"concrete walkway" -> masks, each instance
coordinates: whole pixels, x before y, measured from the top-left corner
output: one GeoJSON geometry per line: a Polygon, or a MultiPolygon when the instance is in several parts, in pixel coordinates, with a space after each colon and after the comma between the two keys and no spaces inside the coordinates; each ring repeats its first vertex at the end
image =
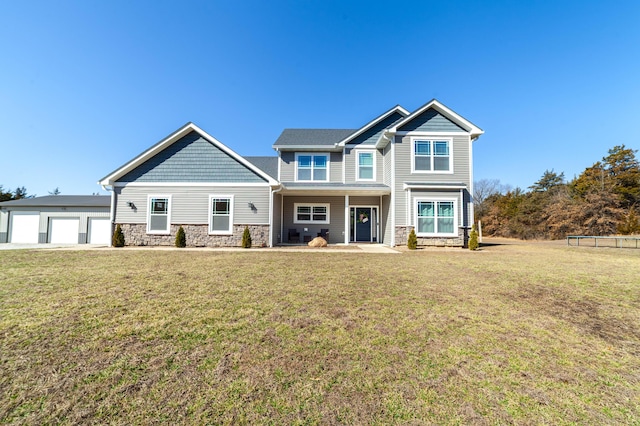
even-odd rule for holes
{"type": "Polygon", "coordinates": [[[361,250],[367,253],[392,254],[400,254],[400,252],[395,250],[391,247],[380,244],[361,244],[357,245],[361,250]]]}

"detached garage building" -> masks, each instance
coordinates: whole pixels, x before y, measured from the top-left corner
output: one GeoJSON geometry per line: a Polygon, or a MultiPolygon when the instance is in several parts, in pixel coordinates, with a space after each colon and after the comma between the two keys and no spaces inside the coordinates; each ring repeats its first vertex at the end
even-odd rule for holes
{"type": "Polygon", "coordinates": [[[110,196],[56,195],[0,202],[0,243],[16,243],[33,244],[42,243],[65,244],[100,244],[111,245],[110,196]]]}

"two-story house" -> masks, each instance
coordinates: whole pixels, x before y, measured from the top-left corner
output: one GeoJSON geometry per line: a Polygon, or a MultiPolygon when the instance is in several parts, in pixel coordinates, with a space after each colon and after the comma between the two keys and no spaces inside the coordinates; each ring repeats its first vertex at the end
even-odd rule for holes
{"type": "Polygon", "coordinates": [[[267,246],[303,243],[320,234],[331,243],[383,243],[391,246],[406,244],[408,232],[414,227],[421,245],[463,246],[473,220],[472,187],[472,144],[484,131],[435,100],[410,113],[398,105],[358,129],[285,129],[274,144],[278,157],[242,157],[192,123],[186,125],[99,181],[101,185],[112,191],[111,214],[113,223],[121,225],[128,245],[172,245],[178,226],[184,226],[189,246],[239,246],[244,227],[249,226],[254,244],[267,246]]]}

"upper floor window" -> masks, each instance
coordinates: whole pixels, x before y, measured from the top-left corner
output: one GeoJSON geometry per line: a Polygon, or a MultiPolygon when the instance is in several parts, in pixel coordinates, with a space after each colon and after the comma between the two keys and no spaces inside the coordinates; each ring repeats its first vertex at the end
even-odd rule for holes
{"type": "Polygon", "coordinates": [[[452,172],[452,157],[450,153],[451,140],[437,140],[413,139],[413,172],[452,172]]]}
{"type": "Polygon", "coordinates": [[[357,153],[358,165],[357,176],[358,180],[375,180],[375,157],[373,151],[364,151],[357,153]]]}
{"type": "Polygon", "coordinates": [[[328,181],[328,169],[329,161],[328,154],[296,154],[297,170],[297,181],[328,181]]]}
{"type": "Polygon", "coordinates": [[[170,196],[149,196],[148,203],[149,209],[148,213],[147,232],[149,233],[168,234],[170,231],[170,196]]]}
{"type": "Polygon", "coordinates": [[[233,228],[233,196],[226,195],[222,196],[215,195],[210,197],[210,215],[209,234],[232,234],[233,228]]]}

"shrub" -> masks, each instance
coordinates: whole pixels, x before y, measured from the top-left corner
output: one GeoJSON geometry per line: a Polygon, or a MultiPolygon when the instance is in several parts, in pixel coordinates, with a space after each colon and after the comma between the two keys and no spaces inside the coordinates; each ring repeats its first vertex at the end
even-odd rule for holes
{"type": "Polygon", "coordinates": [[[252,244],[252,241],[250,233],[248,226],[245,226],[245,227],[242,238],[242,248],[251,248],[252,244]]]}
{"type": "Polygon", "coordinates": [[[121,224],[117,224],[117,225],[112,238],[112,246],[115,247],[123,247],[125,244],[125,238],[121,228],[121,224]]]}
{"type": "Polygon", "coordinates": [[[476,225],[474,224],[472,228],[471,232],[469,236],[468,247],[471,250],[477,250],[479,246],[478,237],[478,233],[476,229],[476,225]]]}
{"type": "Polygon", "coordinates": [[[412,228],[408,237],[407,246],[410,250],[416,250],[417,248],[417,238],[414,227],[412,228]]]}
{"type": "Polygon", "coordinates": [[[180,226],[176,234],[175,241],[175,246],[181,248],[187,247],[186,246],[186,237],[185,232],[182,226],[180,226]]]}

